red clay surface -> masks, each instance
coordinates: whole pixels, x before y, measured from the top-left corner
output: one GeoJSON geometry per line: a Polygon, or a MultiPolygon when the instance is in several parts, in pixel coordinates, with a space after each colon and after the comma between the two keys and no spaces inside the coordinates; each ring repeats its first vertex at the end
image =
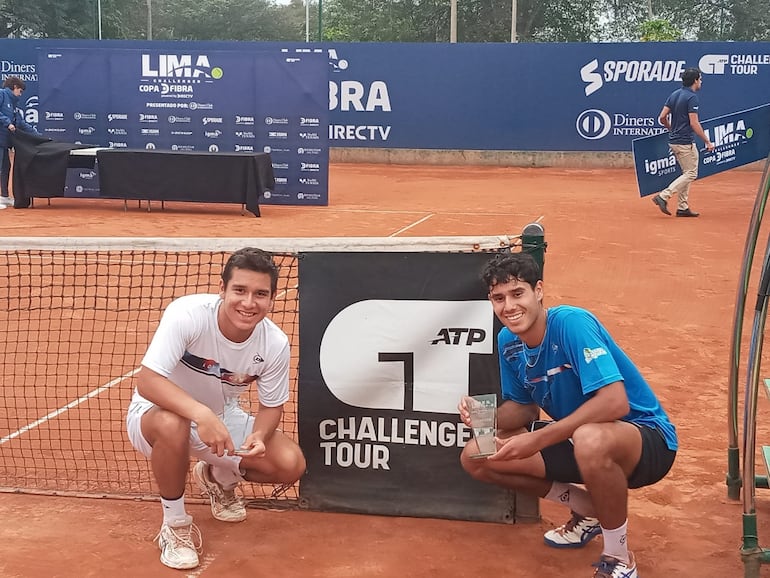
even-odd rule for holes
{"type": "MultiPolygon", "coordinates": [[[[741,504],[726,499],[727,396],[728,356],[740,261],[761,172],[735,170],[694,183],[691,195],[692,208],[703,213],[697,220],[663,216],[649,199],[639,199],[631,170],[557,170],[512,168],[333,165],[329,208],[262,207],[262,218],[241,215],[239,207],[170,203],[149,213],[133,206],[124,212],[122,202],[53,199],[51,206],[39,199],[34,210],[0,210],[0,235],[9,236],[188,236],[254,237],[257,247],[261,237],[485,235],[518,234],[527,223],[542,217],[548,245],[545,270],[546,304],[570,303],[592,309],[629,353],[655,389],[679,429],[681,449],[671,474],[657,485],[630,493],[629,541],[643,578],[684,577],[724,578],[741,576],[741,504]]],[[[511,525],[295,511],[250,510],[248,521],[233,526],[214,521],[204,505],[190,506],[205,537],[202,567],[186,573],[163,568],[152,540],[162,519],[158,503],[0,494],[0,577],[150,576],[365,577],[589,576],[601,550],[600,539],[579,551],[556,551],[542,545],[542,531],[564,522],[568,512],[544,501],[541,523],[511,525]]],[[[767,545],[770,528],[770,495],[758,490],[757,501],[761,545],[767,545]]],[[[761,398],[758,443],[767,443],[770,433],[761,414],[770,412],[767,400],[761,398]]],[[[768,232],[762,230],[758,254],[761,258],[768,232]]]]}

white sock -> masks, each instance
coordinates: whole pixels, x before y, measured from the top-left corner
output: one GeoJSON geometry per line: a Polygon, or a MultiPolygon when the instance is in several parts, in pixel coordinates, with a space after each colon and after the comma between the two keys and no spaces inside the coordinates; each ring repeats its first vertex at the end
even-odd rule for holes
{"type": "Polygon", "coordinates": [[[627,563],[629,562],[628,548],[627,543],[627,519],[621,526],[615,529],[609,530],[602,527],[603,541],[604,545],[603,554],[620,560],[627,563]]]}
{"type": "Polygon", "coordinates": [[[544,499],[567,506],[574,512],[582,516],[595,517],[595,512],[590,495],[584,488],[575,484],[558,482],[553,482],[550,490],[544,497],[544,499]]]}
{"type": "Polygon", "coordinates": [[[166,499],[161,497],[161,503],[162,505],[164,522],[167,523],[180,520],[186,518],[187,514],[185,509],[184,494],[180,498],[173,500],[166,499]]]}

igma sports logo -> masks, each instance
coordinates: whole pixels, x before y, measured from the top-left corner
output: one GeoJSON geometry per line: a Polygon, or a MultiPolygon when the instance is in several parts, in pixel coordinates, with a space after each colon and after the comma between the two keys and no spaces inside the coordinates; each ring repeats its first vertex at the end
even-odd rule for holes
{"type": "Polygon", "coordinates": [[[472,354],[493,354],[493,316],[488,301],[365,300],[350,305],[338,313],[329,324],[322,339],[319,355],[321,373],[328,389],[340,401],[359,408],[457,414],[458,399],[469,392],[469,359],[472,354]],[[408,399],[407,388],[413,398],[408,399]]]}

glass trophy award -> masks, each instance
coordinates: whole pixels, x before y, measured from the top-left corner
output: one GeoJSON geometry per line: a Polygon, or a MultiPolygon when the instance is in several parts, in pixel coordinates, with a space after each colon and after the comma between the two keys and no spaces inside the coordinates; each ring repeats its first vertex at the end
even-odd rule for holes
{"type": "Polygon", "coordinates": [[[479,449],[479,453],[469,456],[473,458],[483,458],[496,453],[496,445],[495,441],[496,429],[497,397],[495,394],[486,394],[484,395],[469,396],[467,403],[470,415],[470,419],[473,436],[479,449]]]}

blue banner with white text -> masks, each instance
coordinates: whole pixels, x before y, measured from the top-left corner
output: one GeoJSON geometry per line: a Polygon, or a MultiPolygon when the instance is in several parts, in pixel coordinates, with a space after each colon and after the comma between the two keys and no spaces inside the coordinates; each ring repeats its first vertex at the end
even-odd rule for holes
{"type": "MultiPolygon", "coordinates": [[[[699,150],[698,180],[726,170],[764,159],[770,154],[770,104],[769,104],[700,122],[709,140],[715,145],[714,151],[706,151],[703,142],[696,137],[696,144],[699,150]]],[[[632,147],[636,174],[640,195],[644,197],[662,191],[682,173],[668,144],[668,133],[633,140],[632,147]]]]}
{"type": "MultiPolygon", "coordinates": [[[[259,200],[271,204],[328,205],[328,109],[326,105],[328,67],[325,55],[316,53],[291,54],[277,50],[266,52],[204,51],[112,48],[100,50],[55,47],[39,50],[38,65],[39,78],[38,130],[55,140],[118,148],[221,152],[268,152],[271,156],[276,185],[259,200]]],[[[71,171],[67,183],[67,196],[87,195],[94,186],[90,171],[71,171]]]]}
{"type": "MultiPolygon", "coordinates": [[[[168,54],[228,51],[244,54],[285,50],[292,57],[319,52],[328,60],[328,126],[326,136],[331,147],[347,147],[470,150],[571,151],[630,151],[633,139],[666,132],[656,118],[668,95],[681,85],[680,76],[685,67],[697,66],[703,71],[704,85],[700,93],[700,118],[712,118],[764,105],[770,92],[770,42],[581,43],[449,44],[363,43],[296,43],[12,40],[2,39],[0,43],[0,75],[19,74],[30,84],[24,98],[29,120],[38,117],[37,84],[47,73],[36,70],[36,48],[50,46],[95,49],[125,48],[168,54]]],[[[71,90],[84,97],[91,89],[91,82],[71,90]]]]}

